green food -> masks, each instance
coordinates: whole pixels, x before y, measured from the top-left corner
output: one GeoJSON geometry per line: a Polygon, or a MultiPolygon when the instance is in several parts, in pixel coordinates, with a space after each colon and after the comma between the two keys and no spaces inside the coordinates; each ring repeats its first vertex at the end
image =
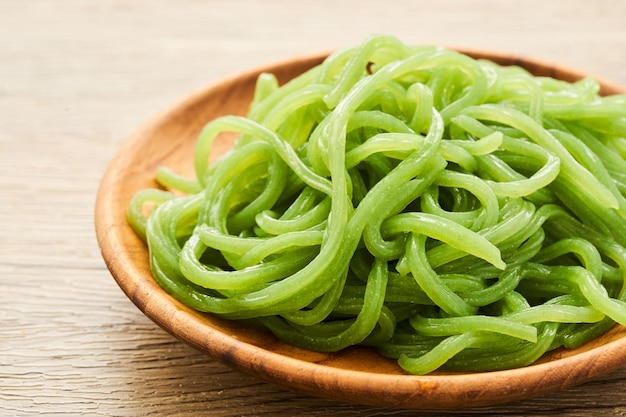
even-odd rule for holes
{"type": "Polygon", "coordinates": [[[532,75],[518,67],[506,67],[441,48],[410,46],[391,36],[376,35],[357,46],[334,53],[320,65],[281,86],[272,74],[261,74],[247,117],[224,116],[209,122],[198,139],[195,157],[196,180],[185,179],[164,168],[156,176],[166,190],[140,190],[129,205],[129,222],[148,245],[153,276],[164,289],[192,308],[261,326],[290,344],[329,353],[357,344],[371,346],[397,361],[407,373],[424,374],[437,370],[482,371],[526,366],[556,347],[574,348],[610,329],[616,322],[626,325],[626,159],[626,96],[599,97],[599,85],[589,78],[573,83],[532,75]],[[223,131],[241,134],[232,150],[214,163],[208,164],[213,140],[223,131]],[[145,216],[145,206],[156,206],[145,216]]]}

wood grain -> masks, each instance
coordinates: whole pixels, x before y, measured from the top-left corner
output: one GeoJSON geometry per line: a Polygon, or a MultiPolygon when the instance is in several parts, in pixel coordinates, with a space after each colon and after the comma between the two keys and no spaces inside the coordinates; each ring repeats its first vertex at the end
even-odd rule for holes
{"type": "MultiPolygon", "coordinates": [[[[20,2],[0,0],[0,57],[0,323],[0,415],[15,416],[44,415],[138,416],[143,415],[217,416],[294,415],[321,416],[432,415],[359,406],[317,399],[268,384],[223,366],[177,340],[146,318],[125,296],[107,272],[97,247],[93,225],[95,193],[104,169],[124,140],[143,122],[182,97],[227,74],[286,58],[351,45],[372,32],[389,32],[409,41],[504,51],[562,63],[626,84],[625,59],[621,51],[626,50],[626,4],[618,0],[496,1],[397,1],[392,7],[364,1],[297,3],[277,0],[225,2],[122,0],[48,2],[43,0],[20,2]]],[[[441,412],[437,415],[583,416],[590,415],[626,415],[626,370],[622,369],[579,387],[509,405],[441,412]]]]}

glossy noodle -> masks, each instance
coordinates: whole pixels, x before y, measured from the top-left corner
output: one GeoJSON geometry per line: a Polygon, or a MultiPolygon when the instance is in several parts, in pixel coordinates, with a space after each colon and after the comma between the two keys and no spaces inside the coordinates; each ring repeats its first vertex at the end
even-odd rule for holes
{"type": "Polygon", "coordinates": [[[129,222],[149,247],[152,276],[166,291],[192,308],[265,328],[287,343],[328,353],[354,345],[371,346],[387,357],[394,358],[407,373],[424,374],[437,370],[482,371],[530,365],[550,349],[576,347],[609,330],[616,322],[626,326],[625,282],[626,250],[626,96],[600,97],[598,83],[588,78],[574,83],[534,76],[519,67],[505,67],[443,48],[410,46],[391,36],[375,35],[357,46],[333,53],[323,63],[281,86],[272,74],[261,74],[247,117],[225,116],[208,122],[198,139],[194,160],[196,179],[186,179],[163,167],[155,176],[164,188],[139,191],[129,205],[129,222]],[[209,165],[213,141],[224,131],[240,134],[233,149],[209,165]]]}

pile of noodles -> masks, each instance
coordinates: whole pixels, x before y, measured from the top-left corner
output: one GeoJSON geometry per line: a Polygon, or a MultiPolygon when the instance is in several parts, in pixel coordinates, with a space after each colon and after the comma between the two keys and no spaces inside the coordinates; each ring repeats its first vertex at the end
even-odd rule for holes
{"type": "Polygon", "coordinates": [[[166,190],[141,190],[129,205],[129,221],[149,246],[152,274],[161,287],[192,308],[264,327],[285,342],[326,353],[357,344],[372,346],[385,356],[396,358],[407,373],[423,374],[438,369],[481,371],[525,366],[556,347],[576,347],[607,331],[617,322],[626,325],[625,281],[626,249],[626,96],[599,97],[597,83],[589,78],[573,83],[532,75],[519,67],[504,67],[442,48],[410,46],[391,36],[376,35],[357,46],[336,52],[322,63],[280,87],[272,74],[261,75],[247,117],[225,116],[207,123],[198,140],[195,158],[196,180],[187,180],[164,168],[156,176],[166,190]],[[208,163],[213,140],[222,132],[241,133],[232,150],[213,164],[208,163]],[[146,205],[157,207],[145,216],[146,205]]]}

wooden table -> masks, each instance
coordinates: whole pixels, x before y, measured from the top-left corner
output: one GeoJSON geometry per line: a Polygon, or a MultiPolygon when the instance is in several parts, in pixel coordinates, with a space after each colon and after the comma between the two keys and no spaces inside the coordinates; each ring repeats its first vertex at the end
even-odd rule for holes
{"type": "MultiPolygon", "coordinates": [[[[296,55],[325,51],[357,43],[371,32],[389,32],[407,41],[513,52],[573,66],[626,84],[626,2],[618,0],[410,1],[383,2],[320,0],[315,2],[263,1],[164,1],[80,0],[19,2],[0,0],[0,416],[52,415],[129,416],[149,415],[212,416],[292,415],[321,416],[415,415],[419,413],[380,409],[331,402],[291,392],[233,371],[174,339],[142,315],[121,292],[104,266],[94,235],[93,218],[95,193],[106,165],[125,138],[147,118],[195,90],[227,74],[296,55]]],[[[566,391],[503,406],[450,411],[439,414],[534,416],[626,415],[626,367],[603,378],[566,391]]]]}

